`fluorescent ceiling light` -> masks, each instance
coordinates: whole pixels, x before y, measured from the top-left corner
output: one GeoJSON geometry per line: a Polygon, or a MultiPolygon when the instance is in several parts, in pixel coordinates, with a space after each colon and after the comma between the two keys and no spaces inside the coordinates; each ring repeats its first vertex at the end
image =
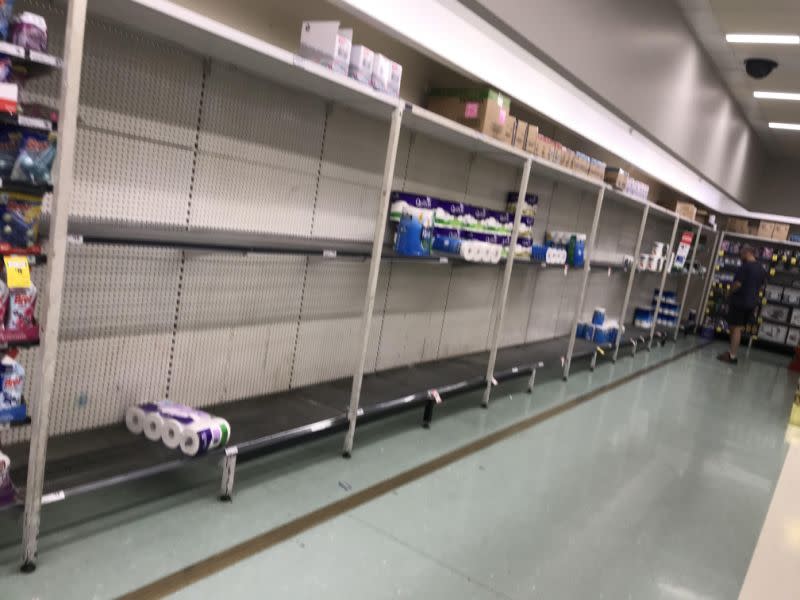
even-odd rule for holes
{"type": "Polygon", "coordinates": [[[790,123],[770,122],[768,126],[772,129],[776,129],[796,131],[800,131],[800,123],[790,123]]]}
{"type": "Polygon", "coordinates": [[[758,99],[784,100],[791,101],[800,101],[800,93],[775,92],[759,91],[754,91],[754,97],[758,99]]]}
{"type": "Polygon", "coordinates": [[[779,44],[800,45],[800,35],[782,35],[760,34],[727,34],[726,37],[727,42],[732,43],[757,44],[779,44]]]}

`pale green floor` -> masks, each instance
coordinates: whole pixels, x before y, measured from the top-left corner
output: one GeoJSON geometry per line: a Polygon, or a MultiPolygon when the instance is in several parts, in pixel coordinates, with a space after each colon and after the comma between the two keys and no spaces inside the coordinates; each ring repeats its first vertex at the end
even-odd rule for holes
{"type": "MultiPolygon", "coordinates": [[[[713,360],[718,344],[690,355],[356,509],[183,590],[177,598],[484,598],[731,599],[737,596],[785,455],[784,433],[795,380],[784,369],[789,360],[757,351],[735,369],[713,360]]],[[[18,524],[0,514],[0,599],[112,598],[512,423],[668,357],[693,342],[685,341],[574,375],[566,385],[557,380],[540,383],[532,396],[501,386],[489,412],[478,409],[475,395],[441,406],[429,432],[419,427],[419,410],[362,428],[357,432],[355,456],[349,462],[338,457],[339,435],[242,465],[237,472],[234,504],[216,502],[217,474],[207,466],[45,507],[38,571],[31,576],[18,575],[18,524]]]]}

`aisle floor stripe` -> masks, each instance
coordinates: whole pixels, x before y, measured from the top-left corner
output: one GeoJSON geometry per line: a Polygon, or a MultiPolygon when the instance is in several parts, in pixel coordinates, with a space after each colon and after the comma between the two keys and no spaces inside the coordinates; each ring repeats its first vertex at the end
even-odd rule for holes
{"type": "Polygon", "coordinates": [[[708,345],[707,342],[681,352],[670,358],[602,386],[564,403],[522,420],[438,457],[297,518],[271,530],[237,544],[122,596],[119,600],[138,600],[163,598],[296,536],[308,530],[445,467],[563,413],[678,360],[708,345]]]}

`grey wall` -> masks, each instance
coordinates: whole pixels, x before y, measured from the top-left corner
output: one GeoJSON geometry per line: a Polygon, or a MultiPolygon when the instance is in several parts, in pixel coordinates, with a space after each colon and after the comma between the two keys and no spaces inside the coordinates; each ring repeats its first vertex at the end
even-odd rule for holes
{"type": "Polygon", "coordinates": [[[766,158],[758,137],[744,119],[713,66],[692,35],[677,6],[670,0],[461,0],[469,7],[555,66],[591,93],[749,209],[764,210],[759,204],[758,184],[766,158]]]}

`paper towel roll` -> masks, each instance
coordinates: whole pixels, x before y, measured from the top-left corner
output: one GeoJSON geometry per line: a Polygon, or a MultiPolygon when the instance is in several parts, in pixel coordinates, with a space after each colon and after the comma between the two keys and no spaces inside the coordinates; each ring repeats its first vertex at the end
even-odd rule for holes
{"type": "Polygon", "coordinates": [[[142,433],[144,429],[144,422],[147,414],[157,411],[157,405],[153,403],[146,403],[144,404],[131,406],[126,409],[125,418],[126,428],[132,433],[137,435],[142,433]]]}
{"type": "Polygon", "coordinates": [[[230,424],[225,420],[218,417],[212,417],[208,420],[194,423],[187,427],[180,445],[182,452],[188,456],[196,456],[217,447],[226,445],[230,437],[230,424]]]}
{"type": "Polygon", "coordinates": [[[159,441],[162,436],[164,424],[164,419],[158,411],[154,411],[147,414],[144,420],[144,425],[143,430],[146,437],[152,441],[159,441]]]}

